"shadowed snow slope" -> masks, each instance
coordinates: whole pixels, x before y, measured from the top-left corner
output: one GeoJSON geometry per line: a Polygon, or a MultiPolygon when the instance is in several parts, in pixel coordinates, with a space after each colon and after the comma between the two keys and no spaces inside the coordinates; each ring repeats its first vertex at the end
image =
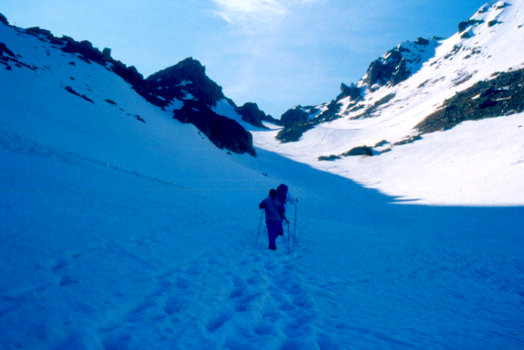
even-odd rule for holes
{"type": "MultiPolygon", "coordinates": [[[[0,70],[0,331],[1,349],[346,349],[357,348],[472,349],[477,348],[522,349],[524,345],[524,238],[522,234],[524,211],[522,207],[502,208],[441,207],[397,204],[397,199],[363,187],[346,178],[320,171],[259,148],[257,158],[220,151],[192,125],[180,124],[168,113],[142,99],[125,81],[100,65],[91,64],[20,32],[15,32],[0,23],[0,36],[14,56],[0,70]],[[278,251],[268,251],[264,225],[257,236],[261,216],[257,206],[269,190],[285,181],[299,201],[295,233],[292,222],[288,255],[288,235],[277,240],[278,251]]],[[[294,209],[287,214],[294,221],[294,209]]]]}

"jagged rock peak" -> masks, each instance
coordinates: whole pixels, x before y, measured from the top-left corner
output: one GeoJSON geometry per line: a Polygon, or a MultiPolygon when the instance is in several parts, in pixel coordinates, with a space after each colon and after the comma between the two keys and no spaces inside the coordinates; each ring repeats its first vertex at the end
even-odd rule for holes
{"type": "Polygon", "coordinates": [[[191,99],[197,99],[208,106],[215,106],[217,101],[225,97],[222,91],[222,87],[217,84],[206,75],[205,68],[199,61],[189,57],[174,65],[151,75],[146,79],[151,93],[161,97],[164,105],[168,104],[175,98],[182,100],[191,99]]]}
{"type": "Polygon", "coordinates": [[[357,101],[361,99],[363,94],[363,88],[358,86],[354,84],[353,83],[349,86],[344,83],[341,83],[340,89],[340,93],[335,100],[339,100],[346,97],[350,97],[351,102],[352,101],[357,101]]]}
{"type": "Polygon", "coordinates": [[[436,37],[431,39],[419,38],[415,41],[407,41],[400,44],[396,47],[390,50],[381,57],[371,63],[366,74],[362,79],[361,83],[366,86],[368,90],[374,90],[381,86],[388,85],[395,85],[407,79],[421,68],[424,62],[434,56],[436,47],[439,45],[439,41],[436,37]]]}

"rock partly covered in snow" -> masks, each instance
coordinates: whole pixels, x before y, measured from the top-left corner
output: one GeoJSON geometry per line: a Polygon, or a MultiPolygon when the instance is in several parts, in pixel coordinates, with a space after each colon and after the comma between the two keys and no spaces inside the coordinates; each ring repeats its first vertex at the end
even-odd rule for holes
{"type": "Polygon", "coordinates": [[[360,84],[366,86],[367,89],[373,91],[384,85],[396,85],[405,80],[421,69],[422,65],[434,56],[436,48],[440,42],[435,38],[429,39],[419,38],[413,42],[410,41],[404,42],[389,51],[381,57],[371,63],[366,74],[361,80],[360,84]]]}
{"type": "Polygon", "coordinates": [[[257,104],[252,102],[248,102],[243,105],[236,108],[237,113],[241,115],[242,119],[246,122],[254,126],[262,128],[267,128],[263,124],[264,121],[269,122],[273,124],[280,125],[281,121],[273,118],[271,115],[268,115],[261,110],[259,108],[257,104]]]}
{"type": "Polygon", "coordinates": [[[182,100],[197,100],[210,107],[215,106],[220,99],[225,98],[221,87],[208,77],[205,72],[205,67],[197,60],[190,57],[182,61],[171,67],[165,69],[153,74],[146,79],[145,83],[147,87],[148,93],[151,98],[158,98],[157,103],[161,106],[165,107],[175,99],[182,100]]]}

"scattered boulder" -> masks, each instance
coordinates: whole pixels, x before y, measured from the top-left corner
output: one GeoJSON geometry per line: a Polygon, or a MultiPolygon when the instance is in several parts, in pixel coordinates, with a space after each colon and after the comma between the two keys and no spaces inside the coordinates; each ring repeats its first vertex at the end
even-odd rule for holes
{"type": "Polygon", "coordinates": [[[373,151],[371,147],[367,146],[357,146],[346,152],[341,155],[345,157],[350,156],[373,156],[373,151]]]}
{"type": "Polygon", "coordinates": [[[340,159],[343,157],[356,156],[373,156],[374,152],[372,148],[373,147],[365,146],[357,146],[348,151],[343,153],[339,155],[321,156],[317,158],[320,161],[332,161],[340,159]]]}
{"type": "Polygon", "coordinates": [[[65,89],[68,92],[72,94],[85,100],[94,104],[94,101],[92,100],[84,94],[81,94],[77,92],[70,86],[66,86],[65,89]]]}

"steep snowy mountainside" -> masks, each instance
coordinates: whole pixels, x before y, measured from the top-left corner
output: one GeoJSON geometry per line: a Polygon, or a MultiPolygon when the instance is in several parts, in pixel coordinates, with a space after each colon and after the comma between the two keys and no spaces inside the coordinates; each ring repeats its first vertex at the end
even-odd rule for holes
{"type": "MultiPolygon", "coordinates": [[[[36,27],[25,29],[11,27],[5,19],[4,23],[6,34],[10,29],[21,37],[31,36],[48,45],[47,51],[57,50],[63,53],[67,53],[89,64],[99,65],[120,77],[130,84],[135,91],[152,104],[168,110],[174,118],[194,124],[217,146],[234,152],[254,154],[251,135],[245,128],[253,127],[235,110],[238,110],[233,101],[224,96],[220,87],[205,74],[205,68],[196,60],[189,58],[146,79],[133,66],[129,67],[111,57],[111,50],[107,48],[101,52],[88,41],[76,41],[66,36],[59,38],[55,37],[50,31],[36,27]],[[219,102],[230,105],[233,112],[229,115],[233,120],[213,111],[209,112],[197,112],[193,118],[180,118],[175,112],[184,108],[185,102],[190,102],[194,108],[195,104],[202,105],[202,110],[208,107],[215,109],[219,102]]],[[[11,60],[15,65],[29,65],[23,61],[31,61],[30,56],[25,55],[23,60],[17,60],[16,56],[10,48],[13,44],[6,42],[1,45],[2,62],[7,69],[11,68],[7,61],[11,60]],[[16,57],[10,57],[11,53],[16,57]]],[[[69,87],[67,91],[80,96],[86,96],[69,87]]],[[[72,65],[77,63],[73,62],[67,63],[72,65]]]]}
{"type": "Polygon", "coordinates": [[[0,129],[4,144],[10,145],[12,139],[56,149],[76,157],[124,172],[134,173],[152,179],[165,179],[174,183],[185,181],[196,184],[211,181],[205,177],[196,177],[190,170],[177,166],[181,162],[205,171],[211,168],[231,176],[229,169],[220,167],[221,161],[231,156],[215,147],[192,125],[183,125],[173,119],[172,113],[150,103],[135,91],[135,87],[105,65],[98,64],[79,53],[64,52],[58,44],[49,42],[45,37],[0,23],[0,40],[3,44],[0,58],[0,83],[2,87],[0,129]]]}
{"type": "MultiPolygon", "coordinates": [[[[407,41],[398,45],[370,64],[364,77],[356,84],[347,85],[342,83],[340,87],[340,94],[329,103],[325,103],[318,106],[296,106],[284,113],[281,117],[281,121],[285,128],[277,135],[277,139],[283,142],[297,141],[304,132],[321,123],[338,119],[342,112],[352,109],[357,111],[365,108],[360,103],[365,96],[385,86],[394,86],[407,79],[421,69],[423,64],[435,55],[436,48],[440,43],[437,38],[428,39],[418,38],[415,42],[407,41]]],[[[363,111],[362,115],[371,115],[374,111],[374,107],[386,102],[394,95],[388,95],[363,111]]]]}
{"type": "MultiPolygon", "coordinates": [[[[427,138],[427,132],[450,129],[462,121],[503,116],[514,120],[514,127],[519,129],[522,106],[521,97],[524,84],[521,73],[524,68],[524,56],[521,43],[524,39],[524,0],[505,1],[493,1],[482,7],[471,19],[460,24],[457,33],[448,39],[432,43],[426,54],[434,50],[433,57],[421,55],[420,66],[406,79],[395,84],[394,80],[382,78],[383,85],[366,85],[369,73],[356,84],[341,86],[341,94],[328,104],[306,107],[297,107],[287,112],[299,121],[290,123],[282,131],[256,132],[254,144],[286,155],[319,168],[341,174],[390,194],[433,203],[482,204],[523,204],[524,200],[520,195],[503,199],[496,196],[496,188],[523,188],[522,150],[524,138],[517,134],[507,138],[487,138],[485,134],[480,134],[450,152],[434,150],[430,167],[426,157],[421,154],[423,148],[418,140],[427,138]],[[459,169],[452,165],[463,161],[464,154],[480,151],[480,142],[491,144],[492,148],[482,161],[486,163],[493,159],[506,158],[502,154],[511,150],[512,161],[505,165],[498,164],[497,172],[510,174],[512,181],[502,183],[497,178],[484,171],[459,169]],[[391,172],[381,166],[387,158],[393,158],[405,172],[391,172]],[[418,160],[407,163],[401,150],[408,149],[418,160]],[[412,169],[419,166],[423,170],[423,177],[411,178],[412,169]],[[433,175],[436,167],[448,169],[445,174],[433,175]],[[493,188],[489,196],[474,188],[493,188]],[[473,181],[475,186],[465,186],[471,191],[463,191],[464,182],[473,181]],[[368,159],[351,157],[353,155],[374,155],[368,159]],[[424,120],[431,120],[432,129],[420,127],[430,122],[424,120]],[[395,178],[395,185],[390,184],[391,177],[395,178]],[[275,137],[283,143],[275,142],[275,137]]],[[[491,131],[502,135],[508,131],[509,124],[479,121],[478,131],[485,129],[481,125],[490,125],[491,131]]],[[[450,145],[454,144],[457,134],[446,131],[431,136],[432,140],[440,139],[450,145]]],[[[468,123],[459,129],[470,135],[472,124],[468,123]]],[[[387,53],[378,62],[390,57],[387,53]]]]}

